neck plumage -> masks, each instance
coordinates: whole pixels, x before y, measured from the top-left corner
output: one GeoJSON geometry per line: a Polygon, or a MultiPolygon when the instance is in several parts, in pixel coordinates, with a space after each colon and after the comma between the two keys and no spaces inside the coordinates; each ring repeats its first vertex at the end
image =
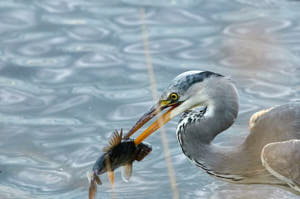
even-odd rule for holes
{"type": "Polygon", "coordinates": [[[256,171],[262,169],[260,164],[254,161],[260,160],[259,157],[254,160],[250,159],[254,157],[248,157],[242,146],[228,147],[222,147],[214,145],[212,142],[217,135],[231,126],[234,122],[238,114],[238,96],[235,87],[230,83],[225,82],[221,86],[215,85],[211,85],[210,88],[213,87],[207,94],[207,101],[203,107],[193,109],[183,114],[179,123],[177,130],[177,136],[183,152],[188,158],[198,166],[204,169],[210,174],[232,181],[239,181],[244,178],[241,174],[245,174],[250,167],[256,171]]]}

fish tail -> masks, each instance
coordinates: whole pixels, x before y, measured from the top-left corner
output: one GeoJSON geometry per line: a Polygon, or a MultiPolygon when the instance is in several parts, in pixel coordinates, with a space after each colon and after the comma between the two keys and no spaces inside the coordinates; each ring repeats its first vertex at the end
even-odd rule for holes
{"type": "Polygon", "coordinates": [[[95,173],[96,172],[89,173],[88,171],[87,176],[90,184],[89,189],[89,199],[95,199],[96,194],[97,190],[97,184],[99,184],[98,181],[99,180],[101,184],[101,182],[99,178],[95,173]]]}
{"type": "Polygon", "coordinates": [[[96,180],[92,180],[90,183],[89,192],[89,199],[95,199],[96,194],[97,190],[97,185],[95,181],[96,180]]]}

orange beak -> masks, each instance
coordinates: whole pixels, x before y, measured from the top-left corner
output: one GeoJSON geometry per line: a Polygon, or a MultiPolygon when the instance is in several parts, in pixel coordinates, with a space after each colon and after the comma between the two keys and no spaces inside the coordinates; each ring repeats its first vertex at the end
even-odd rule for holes
{"type": "Polygon", "coordinates": [[[132,135],[146,123],[154,117],[159,113],[166,107],[160,107],[159,104],[156,105],[150,108],[150,110],[143,115],[129,131],[124,137],[126,139],[127,139],[132,135]]]}
{"type": "MultiPolygon", "coordinates": [[[[135,144],[138,145],[145,139],[165,124],[171,119],[170,114],[173,109],[179,105],[180,104],[173,104],[169,110],[168,110],[163,114],[155,121],[140,135],[134,140],[135,144]]],[[[125,137],[125,139],[127,139],[132,135],[146,123],[161,112],[164,109],[168,107],[169,106],[165,106],[155,105],[157,106],[153,106],[147,113],[142,116],[127,134],[125,137]]]]}

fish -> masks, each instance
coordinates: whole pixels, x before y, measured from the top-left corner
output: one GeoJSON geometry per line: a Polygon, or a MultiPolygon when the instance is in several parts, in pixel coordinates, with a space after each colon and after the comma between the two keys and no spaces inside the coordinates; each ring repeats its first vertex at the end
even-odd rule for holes
{"type": "Polygon", "coordinates": [[[100,179],[99,175],[103,174],[107,172],[110,181],[113,186],[114,182],[114,170],[122,166],[122,178],[127,183],[132,175],[132,166],[134,161],[142,161],[152,150],[151,145],[146,143],[141,143],[136,146],[133,139],[125,138],[123,136],[123,131],[121,128],[120,134],[116,129],[113,133],[108,145],[102,149],[103,153],[96,161],[92,168],[92,172],[88,174],[89,184],[90,182],[89,191],[89,199],[94,199],[96,195],[97,189],[97,185],[101,185],[102,183],[100,179]]]}

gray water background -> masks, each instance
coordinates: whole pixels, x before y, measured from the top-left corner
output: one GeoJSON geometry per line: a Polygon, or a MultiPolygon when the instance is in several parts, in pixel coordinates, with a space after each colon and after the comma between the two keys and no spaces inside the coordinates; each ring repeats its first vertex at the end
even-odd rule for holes
{"type": "MultiPolygon", "coordinates": [[[[145,1],[133,0],[112,1],[108,0],[71,0],[53,0],[49,1],[33,0],[0,0],[0,199],[18,199],[87,198],[88,184],[86,175],[106,144],[113,130],[122,128],[127,131],[135,122],[153,103],[146,66],[142,36],[140,9],[144,7],[150,49],[159,92],[177,75],[188,70],[211,70],[232,77],[236,83],[240,97],[240,107],[239,118],[231,128],[217,138],[216,144],[233,145],[241,143],[248,133],[248,120],[255,111],[275,105],[296,101],[300,95],[300,24],[300,1],[270,0],[258,1],[250,0],[221,1],[197,0],[149,0],[145,1]]],[[[175,136],[177,121],[175,120],[166,125],[168,140],[180,198],[239,199],[251,198],[282,199],[294,199],[299,198],[284,190],[266,185],[235,185],[213,178],[189,162],[182,153],[175,136]]],[[[103,184],[98,190],[98,198],[172,198],[172,194],[160,136],[157,132],[147,140],[153,145],[153,151],[143,162],[135,164],[133,177],[128,184],[121,180],[119,169],[115,175],[115,186],[113,192],[106,176],[101,177],[103,184]]]]}

